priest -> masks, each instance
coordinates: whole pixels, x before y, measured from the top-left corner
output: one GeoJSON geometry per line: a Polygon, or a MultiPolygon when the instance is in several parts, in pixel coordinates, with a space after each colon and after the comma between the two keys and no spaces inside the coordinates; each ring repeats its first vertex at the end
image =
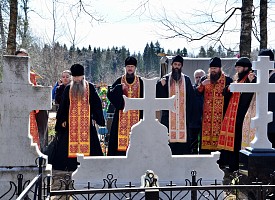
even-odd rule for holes
{"type": "Polygon", "coordinates": [[[169,111],[165,110],[161,111],[161,123],[168,128],[169,136],[169,145],[171,149],[173,155],[191,154],[191,138],[189,134],[189,128],[192,117],[193,106],[193,102],[195,97],[193,87],[190,78],[186,75],[182,73],[183,64],[183,60],[182,56],[178,55],[172,58],[172,72],[167,74],[158,81],[156,87],[156,98],[167,98],[175,95],[175,111],[169,111]]]}
{"type": "Polygon", "coordinates": [[[83,154],[85,156],[103,156],[97,132],[95,127],[95,123],[101,126],[105,126],[105,122],[103,114],[101,101],[92,83],[85,80],[84,71],[84,67],[79,64],[75,64],[70,68],[73,81],[65,88],[60,106],[58,110],[56,128],[58,136],[58,148],[53,163],[53,169],[73,171],[77,168],[77,153],[83,154]]]}
{"type": "MultiPolygon", "coordinates": [[[[248,109],[254,93],[231,92],[228,88],[225,92],[231,96],[229,102],[222,124],[220,133],[218,141],[218,148],[226,150],[226,154],[228,155],[229,167],[229,171],[231,172],[235,171],[239,169],[239,151],[241,150],[242,136],[242,128],[245,115],[248,109]]],[[[236,77],[235,83],[256,83],[256,77],[252,70],[252,64],[248,57],[240,57],[235,64],[236,73],[235,77],[236,77]]]]}
{"type": "Polygon", "coordinates": [[[142,111],[136,110],[130,110],[124,113],[123,111],[124,107],[124,102],[123,95],[129,98],[143,98],[143,82],[141,78],[136,73],[137,62],[136,58],[130,56],[125,59],[125,74],[118,78],[108,90],[107,96],[110,101],[115,108],[115,111],[111,128],[107,156],[122,156],[126,155],[126,152],[129,144],[131,127],[142,119],[143,114],[142,111]]]}

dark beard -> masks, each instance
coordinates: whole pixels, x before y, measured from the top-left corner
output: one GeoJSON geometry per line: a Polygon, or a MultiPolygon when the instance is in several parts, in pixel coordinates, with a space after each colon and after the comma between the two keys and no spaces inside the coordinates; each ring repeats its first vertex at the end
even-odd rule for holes
{"type": "Polygon", "coordinates": [[[134,78],[135,76],[135,74],[134,73],[128,74],[130,73],[126,73],[126,78],[134,78]]]}
{"type": "Polygon", "coordinates": [[[210,80],[212,84],[215,84],[219,79],[221,75],[221,72],[217,72],[219,73],[213,74],[211,72],[210,76],[210,80]]]}
{"type": "Polygon", "coordinates": [[[238,78],[237,82],[240,82],[249,72],[249,70],[245,70],[247,71],[244,71],[240,73],[238,73],[238,78]]]}
{"type": "Polygon", "coordinates": [[[132,83],[133,83],[135,78],[135,74],[134,73],[130,74],[126,73],[126,77],[127,83],[131,84],[132,83]]]}
{"type": "Polygon", "coordinates": [[[176,82],[180,80],[181,78],[181,68],[179,69],[172,68],[172,74],[171,75],[172,77],[176,82]]]}

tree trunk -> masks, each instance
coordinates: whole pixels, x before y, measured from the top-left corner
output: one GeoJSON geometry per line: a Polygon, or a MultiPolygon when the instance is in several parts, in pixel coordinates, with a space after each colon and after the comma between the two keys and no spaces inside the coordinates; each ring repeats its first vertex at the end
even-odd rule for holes
{"type": "Polygon", "coordinates": [[[251,50],[251,41],[252,23],[252,14],[253,0],[242,0],[241,19],[241,25],[240,44],[240,56],[243,57],[245,56],[250,58],[251,50]]]}
{"type": "Polygon", "coordinates": [[[22,1],[23,5],[24,16],[23,23],[23,28],[22,43],[22,47],[26,48],[28,44],[27,35],[28,30],[29,26],[28,17],[28,12],[29,8],[28,3],[30,1],[26,0],[24,0],[22,1]]]}
{"type": "Polygon", "coordinates": [[[267,47],[267,0],[260,0],[260,49],[266,49],[267,47]]]}
{"type": "Polygon", "coordinates": [[[16,0],[10,0],[10,16],[9,29],[7,43],[7,51],[6,51],[8,55],[13,55],[16,50],[16,31],[17,25],[18,7],[18,1],[16,0]]]}
{"type": "MultiPolygon", "coordinates": [[[[4,26],[2,12],[2,2],[0,2],[0,27],[1,43],[1,51],[4,51],[6,48],[6,39],[5,37],[4,26]]],[[[4,52],[1,52],[1,56],[2,54],[4,52]]]]}

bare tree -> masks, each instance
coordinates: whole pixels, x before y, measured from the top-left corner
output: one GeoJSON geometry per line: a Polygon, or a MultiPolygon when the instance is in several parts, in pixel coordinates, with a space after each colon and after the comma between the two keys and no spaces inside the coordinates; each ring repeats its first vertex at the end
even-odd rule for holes
{"type": "Polygon", "coordinates": [[[243,56],[250,57],[251,51],[251,42],[252,26],[252,22],[253,10],[252,12],[253,4],[253,0],[242,0],[242,5],[241,24],[240,44],[239,48],[240,50],[240,56],[243,56]]]}
{"type": "Polygon", "coordinates": [[[240,56],[246,56],[250,57],[251,51],[251,41],[252,39],[251,34],[253,29],[254,35],[260,43],[260,48],[266,48],[267,44],[267,0],[260,0],[260,17],[259,21],[260,25],[260,32],[254,31],[259,26],[255,19],[254,11],[255,13],[255,8],[253,4],[253,0],[242,0],[241,4],[242,6],[235,7],[235,2],[229,6],[229,0],[224,1],[224,16],[219,15],[218,17],[215,17],[217,10],[207,8],[211,11],[205,11],[197,10],[192,13],[192,18],[198,17],[200,19],[204,18],[205,20],[194,23],[190,22],[190,20],[182,17],[182,15],[178,14],[176,20],[170,17],[172,16],[170,14],[169,16],[164,8],[160,18],[156,20],[161,24],[161,26],[166,32],[160,36],[168,39],[177,37],[184,38],[189,42],[197,41],[206,40],[211,42],[214,46],[219,42],[225,49],[229,49],[224,44],[222,37],[230,32],[236,32],[240,30],[239,52],[240,56]],[[237,26],[229,29],[227,25],[231,19],[237,21],[238,17],[238,11],[242,12],[241,13],[241,27],[237,26]],[[254,29],[252,23],[254,19],[254,29]],[[201,26],[198,28],[199,24],[201,26]]]}
{"type": "Polygon", "coordinates": [[[29,0],[22,0],[22,5],[23,15],[24,15],[22,20],[23,22],[23,29],[22,33],[21,31],[18,33],[21,33],[22,43],[22,47],[25,47],[26,48],[29,42],[28,43],[27,34],[29,28],[28,13],[29,8],[28,6],[29,0]]]}
{"type": "Polygon", "coordinates": [[[267,47],[267,38],[268,40],[267,35],[267,0],[260,0],[260,49],[266,49],[267,47]]]}
{"type": "Polygon", "coordinates": [[[17,25],[18,7],[18,1],[16,0],[10,0],[10,16],[9,27],[7,43],[7,54],[11,55],[14,54],[14,53],[16,49],[16,31],[17,25]]]}
{"type": "Polygon", "coordinates": [[[242,10],[242,7],[227,6],[228,0],[224,3],[224,7],[223,16],[221,10],[216,10],[213,8],[206,11],[198,10],[190,11],[188,18],[182,16],[187,13],[180,14],[175,14],[175,17],[171,17],[171,15],[167,14],[165,8],[163,10],[163,14],[161,14],[161,18],[156,20],[161,24],[165,31],[166,32],[160,36],[167,39],[174,38],[183,38],[187,40],[187,42],[201,41],[201,40],[214,42],[214,47],[218,42],[223,48],[227,49],[222,40],[222,37],[228,33],[237,32],[238,27],[228,28],[228,24],[230,20],[234,20],[233,17],[239,13],[237,12],[242,10]],[[217,16],[216,13],[220,13],[217,16]]]}
{"type": "Polygon", "coordinates": [[[1,55],[2,55],[6,48],[6,40],[5,33],[3,16],[2,11],[3,5],[1,5],[5,2],[3,1],[1,1],[0,4],[0,28],[1,44],[1,55]]]}
{"type": "MultiPolygon", "coordinates": [[[[32,60],[31,60],[33,69],[43,76],[43,80],[41,80],[43,85],[52,85],[60,78],[60,74],[63,70],[68,69],[71,64],[76,62],[80,62],[79,57],[76,46],[78,41],[77,40],[77,29],[78,19],[80,15],[88,15],[91,20],[101,21],[101,18],[97,18],[95,14],[89,9],[90,5],[88,3],[86,4],[81,0],[74,0],[69,2],[62,0],[51,0],[51,7],[49,4],[48,11],[51,14],[52,30],[51,34],[47,37],[49,42],[45,44],[40,45],[40,47],[34,46],[35,47],[30,47],[32,60]],[[67,35],[67,33],[72,46],[68,48],[70,49],[65,48],[57,42],[60,35],[67,35]],[[62,19],[73,18],[74,23],[72,24],[67,21],[67,25],[62,24],[62,19]]],[[[35,12],[39,17],[43,17],[39,13],[35,12]]],[[[85,0],[86,3],[89,0],[85,0]]]]}

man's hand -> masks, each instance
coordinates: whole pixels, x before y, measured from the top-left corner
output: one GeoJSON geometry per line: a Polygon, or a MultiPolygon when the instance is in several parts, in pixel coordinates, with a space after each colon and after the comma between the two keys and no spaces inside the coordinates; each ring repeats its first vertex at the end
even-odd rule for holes
{"type": "Polygon", "coordinates": [[[166,79],[164,78],[162,78],[161,81],[162,86],[164,86],[166,83],[166,79]]]}
{"type": "Polygon", "coordinates": [[[256,76],[254,72],[250,72],[248,75],[248,78],[250,82],[252,82],[256,76]]]}
{"type": "Polygon", "coordinates": [[[207,85],[211,83],[209,79],[205,79],[201,84],[204,86],[207,85]]]}
{"type": "Polygon", "coordinates": [[[62,123],[62,127],[65,128],[66,126],[66,121],[62,123]]]}

